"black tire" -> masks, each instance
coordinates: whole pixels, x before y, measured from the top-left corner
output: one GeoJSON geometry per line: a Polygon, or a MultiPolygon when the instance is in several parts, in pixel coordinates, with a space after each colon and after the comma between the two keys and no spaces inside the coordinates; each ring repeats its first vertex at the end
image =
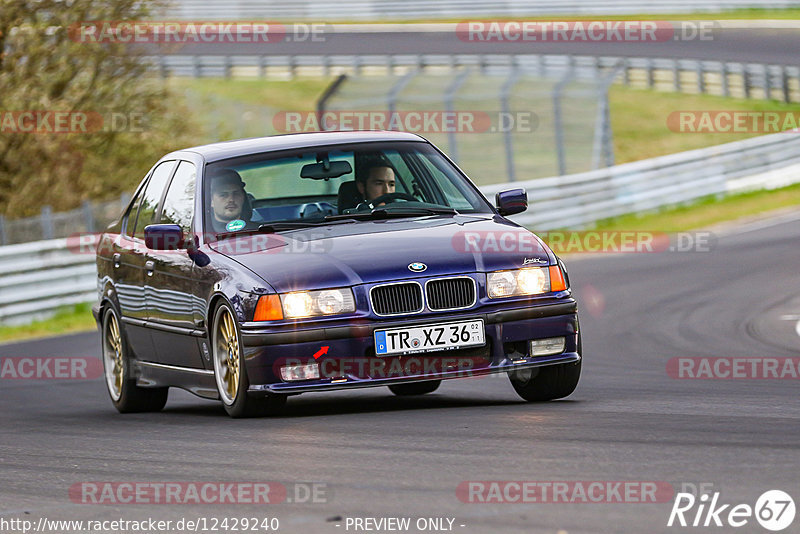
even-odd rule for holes
{"type": "Polygon", "coordinates": [[[101,337],[101,347],[105,381],[112,403],[120,413],[156,412],[162,410],[168,400],[168,388],[143,388],[136,385],[136,380],[132,372],[133,366],[126,338],[120,326],[119,316],[112,304],[105,308],[103,315],[101,337]]]}
{"type": "MultiPolygon", "coordinates": [[[[567,397],[574,392],[580,380],[582,359],[575,363],[563,364],[510,372],[509,378],[513,387],[519,396],[528,401],[533,402],[548,401],[567,397]]],[[[578,353],[582,356],[582,342],[579,334],[578,341],[578,353]]]]}
{"type": "Polygon", "coordinates": [[[442,381],[440,380],[433,380],[431,381],[417,382],[387,386],[396,396],[408,396],[421,395],[433,392],[439,387],[442,381]]]}
{"type": "Polygon", "coordinates": [[[210,336],[215,379],[219,396],[228,415],[233,418],[258,417],[275,414],[286,402],[286,395],[273,395],[258,397],[248,395],[249,381],[242,356],[242,345],[239,325],[235,315],[228,304],[222,301],[214,311],[210,336]]]}

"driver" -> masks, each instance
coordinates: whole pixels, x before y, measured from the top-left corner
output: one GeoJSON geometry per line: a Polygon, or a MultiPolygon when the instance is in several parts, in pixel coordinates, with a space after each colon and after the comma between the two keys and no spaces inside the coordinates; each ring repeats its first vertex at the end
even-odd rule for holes
{"type": "Polygon", "coordinates": [[[386,194],[395,193],[395,175],[393,169],[388,166],[383,165],[371,167],[368,172],[366,178],[362,179],[357,178],[356,185],[358,190],[368,203],[374,199],[386,194]]]}
{"type": "Polygon", "coordinates": [[[228,226],[231,221],[242,220],[246,225],[248,217],[244,217],[243,209],[246,196],[244,188],[245,184],[237,172],[230,169],[222,169],[217,175],[212,178],[211,190],[212,226],[215,233],[231,231],[228,226]]]}

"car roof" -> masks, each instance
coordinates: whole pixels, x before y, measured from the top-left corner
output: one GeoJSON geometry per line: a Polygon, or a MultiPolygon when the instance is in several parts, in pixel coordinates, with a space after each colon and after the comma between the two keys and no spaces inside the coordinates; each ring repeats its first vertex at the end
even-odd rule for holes
{"type": "Polygon", "coordinates": [[[422,137],[412,133],[392,131],[338,131],[336,132],[319,132],[290,134],[235,140],[215,143],[193,147],[174,152],[170,155],[177,155],[182,152],[193,152],[199,154],[208,162],[222,160],[238,156],[257,153],[328,145],[367,142],[394,141],[426,141],[422,137]]]}

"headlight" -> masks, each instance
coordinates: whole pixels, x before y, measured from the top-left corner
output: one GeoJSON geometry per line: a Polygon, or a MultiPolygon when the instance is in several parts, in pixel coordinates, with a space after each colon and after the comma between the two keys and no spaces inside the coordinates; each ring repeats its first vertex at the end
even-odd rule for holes
{"type": "Polygon", "coordinates": [[[487,273],[487,293],[490,298],[499,298],[512,296],[531,295],[546,293],[550,291],[550,281],[549,270],[546,266],[542,268],[528,268],[516,270],[487,273]]]}
{"type": "Polygon", "coordinates": [[[286,318],[296,318],[346,313],[355,311],[355,302],[351,288],[347,288],[340,289],[329,289],[317,291],[307,291],[282,294],[281,299],[284,314],[286,318]]]}

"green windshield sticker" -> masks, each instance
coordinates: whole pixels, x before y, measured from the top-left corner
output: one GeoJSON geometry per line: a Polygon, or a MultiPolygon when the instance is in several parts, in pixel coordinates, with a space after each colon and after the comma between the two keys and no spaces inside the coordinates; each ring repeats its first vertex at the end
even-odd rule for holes
{"type": "Polygon", "coordinates": [[[227,231],[236,231],[240,230],[245,227],[246,223],[240,219],[236,219],[227,223],[226,228],[227,231]]]}

